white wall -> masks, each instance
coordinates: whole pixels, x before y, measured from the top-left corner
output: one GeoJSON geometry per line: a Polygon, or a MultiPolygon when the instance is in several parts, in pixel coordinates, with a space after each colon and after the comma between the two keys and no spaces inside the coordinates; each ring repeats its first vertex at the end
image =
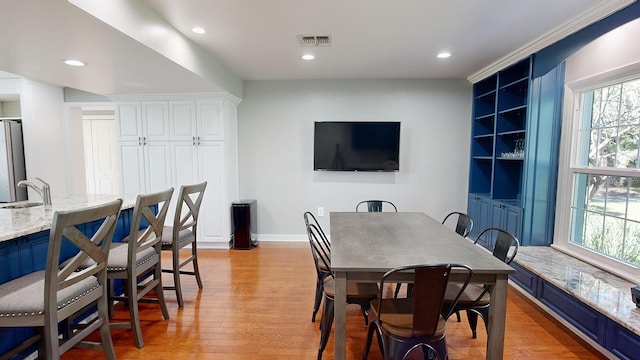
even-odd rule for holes
{"type": "MultiPolygon", "coordinates": [[[[50,184],[52,196],[69,193],[68,181],[71,175],[66,169],[67,161],[65,147],[65,141],[75,141],[75,139],[66,139],[63,112],[63,92],[61,87],[44,84],[26,79],[20,79],[20,100],[22,113],[23,135],[25,151],[26,173],[29,180],[39,177],[50,184]]],[[[38,200],[39,196],[29,189],[29,199],[38,200]]],[[[82,141],[81,137],[78,141],[82,141]]]]}
{"type": "Polygon", "coordinates": [[[369,198],[387,199],[395,203],[401,211],[422,211],[440,220],[447,213],[454,210],[466,211],[471,120],[471,84],[465,80],[376,80],[248,81],[244,82],[244,97],[238,108],[240,197],[258,199],[258,231],[261,240],[305,240],[302,212],[324,206],[326,215],[318,220],[329,231],[328,214],[332,211],[353,211],[357,202],[369,198]],[[339,121],[356,120],[384,120],[401,121],[400,171],[396,173],[313,172],[313,122],[330,120],[339,121]]]}

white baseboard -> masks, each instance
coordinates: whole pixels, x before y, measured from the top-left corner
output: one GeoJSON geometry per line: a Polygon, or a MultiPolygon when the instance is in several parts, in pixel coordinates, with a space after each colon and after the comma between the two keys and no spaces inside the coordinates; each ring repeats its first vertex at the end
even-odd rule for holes
{"type": "MultiPolygon", "coordinates": [[[[259,242],[308,242],[308,237],[303,234],[258,234],[257,238],[259,242]]],[[[227,250],[232,247],[231,241],[198,241],[198,249],[208,249],[227,250]]]]}
{"type": "Polygon", "coordinates": [[[197,243],[198,249],[210,249],[223,250],[227,250],[231,247],[229,241],[226,242],[222,241],[217,242],[207,241],[209,242],[203,241],[198,241],[197,243]]]}
{"type": "Polygon", "coordinates": [[[285,242],[303,242],[308,241],[308,237],[303,234],[299,235],[291,234],[258,234],[258,239],[261,243],[262,241],[267,242],[274,241],[285,242]]]}

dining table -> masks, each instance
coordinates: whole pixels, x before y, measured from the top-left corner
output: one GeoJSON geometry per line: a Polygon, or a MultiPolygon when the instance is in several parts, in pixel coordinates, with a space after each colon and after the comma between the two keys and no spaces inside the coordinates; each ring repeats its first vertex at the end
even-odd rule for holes
{"type": "MultiPolygon", "coordinates": [[[[490,305],[486,354],[487,359],[503,359],[508,285],[508,275],[515,272],[513,268],[495,257],[486,249],[459,235],[451,229],[424,213],[418,212],[330,212],[331,265],[335,278],[334,324],[335,360],[344,360],[346,356],[346,296],[347,282],[378,282],[384,273],[396,267],[419,264],[464,264],[473,268],[472,283],[486,284],[490,286],[490,305]]],[[[450,281],[456,281],[456,273],[451,276],[450,281]]]]}

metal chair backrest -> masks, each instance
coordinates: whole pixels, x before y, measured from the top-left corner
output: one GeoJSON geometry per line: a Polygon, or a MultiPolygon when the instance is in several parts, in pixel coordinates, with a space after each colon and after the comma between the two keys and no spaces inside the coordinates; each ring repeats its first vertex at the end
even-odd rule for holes
{"type": "Polygon", "coordinates": [[[317,227],[313,224],[309,224],[307,227],[307,233],[309,240],[317,272],[319,273],[322,271],[328,271],[331,276],[333,276],[331,269],[330,255],[324,247],[321,238],[320,232],[317,227]],[[327,270],[320,269],[320,264],[322,264],[327,270]]]}
{"type": "MultiPolygon", "coordinates": [[[[477,243],[480,238],[490,233],[495,233],[496,235],[492,252],[493,256],[508,264],[512,262],[518,252],[519,246],[519,240],[513,235],[504,229],[493,227],[491,227],[484,230],[479,234],[474,243],[477,243]]],[[[484,289],[476,299],[477,302],[490,290],[491,286],[485,284],[484,289]]]]}
{"type": "Polygon", "coordinates": [[[455,228],[455,232],[463,237],[467,237],[473,228],[473,221],[469,215],[461,212],[451,212],[443,220],[442,224],[445,224],[449,218],[457,215],[457,220],[455,228]]]}
{"type": "Polygon", "coordinates": [[[383,210],[383,204],[387,204],[391,206],[394,210],[396,212],[397,212],[397,208],[392,202],[384,200],[366,200],[359,202],[356,206],[356,212],[359,212],[359,209],[360,205],[365,204],[367,205],[367,211],[370,212],[382,212],[383,210]]]}
{"type": "Polygon", "coordinates": [[[494,256],[507,264],[511,263],[517,254],[519,247],[519,240],[513,235],[504,229],[493,227],[491,227],[484,230],[479,234],[474,243],[476,243],[485,236],[495,235],[495,238],[492,253],[494,256]]]}
{"type": "Polygon", "coordinates": [[[317,220],[317,218],[310,212],[308,211],[303,214],[305,225],[308,228],[310,224],[312,224],[317,228],[320,238],[321,239],[323,243],[323,247],[324,247],[328,254],[330,254],[330,242],[322,228],[317,220]]]}
{"type": "MultiPolygon", "coordinates": [[[[465,265],[451,264],[438,264],[436,265],[414,265],[395,268],[385,273],[380,282],[380,289],[384,289],[384,285],[390,277],[389,282],[395,282],[393,277],[399,273],[413,273],[413,322],[412,337],[432,336],[436,333],[441,316],[449,316],[457,303],[460,296],[469,283],[473,272],[471,268],[465,265]],[[455,271],[458,276],[462,285],[453,302],[445,309],[444,299],[450,275],[455,271]]],[[[382,292],[378,302],[378,309],[379,319],[383,319],[382,308],[382,292]]]]}

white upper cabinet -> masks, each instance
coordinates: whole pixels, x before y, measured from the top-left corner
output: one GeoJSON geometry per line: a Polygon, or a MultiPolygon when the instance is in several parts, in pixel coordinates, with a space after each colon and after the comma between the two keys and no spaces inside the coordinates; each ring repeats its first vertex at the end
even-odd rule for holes
{"type": "Polygon", "coordinates": [[[195,101],[169,101],[169,112],[171,139],[173,141],[194,141],[194,137],[197,136],[196,131],[196,120],[195,101]]]}
{"type": "Polygon", "coordinates": [[[116,108],[116,115],[117,123],[116,121],[117,139],[119,141],[139,141],[142,134],[141,111],[139,102],[129,102],[125,103],[119,103],[116,108]]]}
{"type": "Polygon", "coordinates": [[[149,102],[137,102],[119,103],[116,112],[118,139],[120,141],[134,141],[142,143],[149,141],[166,141],[170,140],[168,109],[167,102],[159,101],[153,101],[149,102]]]}
{"type": "Polygon", "coordinates": [[[117,109],[118,141],[138,141],[142,142],[155,141],[189,141],[193,142],[213,140],[215,141],[224,140],[224,101],[219,99],[200,99],[196,100],[152,101],[118,103],[117,109]]]}
{"type": "Polygon", "coordinates": [[[143,140],[148,141],[167,141],[171,139],[170,131],[167,102],[161,101],[154,101],[150,102],[142,102],[142,122],[143,140]]]}
{"type": "Polygon", "coordinates": [[[196,101],[197,111],[197,137],[201,140],[224,140],[224,126],[223,122],[224,116],[224,104],[222,100],[216,99],[199,99],[196,101]]]}

